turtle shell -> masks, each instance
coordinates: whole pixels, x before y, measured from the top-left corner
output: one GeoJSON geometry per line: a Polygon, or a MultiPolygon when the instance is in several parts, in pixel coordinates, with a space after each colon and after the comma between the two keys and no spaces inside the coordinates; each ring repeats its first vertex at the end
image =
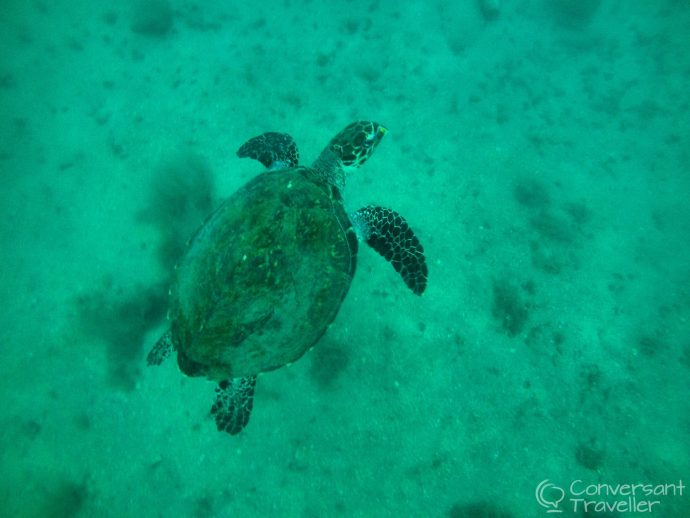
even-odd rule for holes
{"type": "Polygon", "coordinates": [[[357,240],[337,189],[323,181],[309,168],[300,167],[287,170],[266,172],[254,178],[223,203],[206,221],[192,238],[182,260],[176,270],[176,281],[171,293],[171,331],[181,370],[190,376],[204,376],[216,380],[247,376],[278,368],[296,360],[318,341],[334,318],[349,288],[356,266],[357,240]]]}

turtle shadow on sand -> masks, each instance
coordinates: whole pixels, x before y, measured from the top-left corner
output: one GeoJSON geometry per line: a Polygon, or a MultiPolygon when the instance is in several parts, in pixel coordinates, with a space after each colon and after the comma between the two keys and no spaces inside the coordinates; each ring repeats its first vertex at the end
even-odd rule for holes
{"type": "Polygon", "coordinates": [[[137,220],[154,228],[159,236],[156,254],[163,272],[171,273],[184,252],[187,240],[212,210],[215,190],[212,172],[205,159],[198,154],[187,152],[178,154],[161,162],[155,170],[150,184],[148,201],[145,208],[137,214],[137,220]]]}
{"type": "Polygon", "coordinates": [[[184,251],[186,242],[193,231],[211,210],[214,193],[213,175],[203,158],[193,153],[182,153],[164,161],[157,167],[153,174],[146,208],[135,215],[139,221],[153,227],[158,235],[156,255],[162,271],[168,272],[165,278],[158,282],[145,285],[127,283],[126,279],[112,275],[104,277],[100,284],[90,291],[76,297],[75,304],[80,326],[87,336],[106,344],[108,364],[108,382],[114,387],[124,390],[132,390],[141,371],[141,359],[145,335],[164,320],[167,307],[167,295],[171,280],[168,276],[184,251]]]}
{"type": "Polygon", "coordinates": [[[149,286],[137,286],[128,290],[116,284],[112,278],[106,278],[98,289],[77,297],[76,306],[81,327],[88,336],[105,344],[108,363],[108,381],[111,386],[128,391],[135,387],[136,380],[141,373],[140,360],[146,333],[153,327],[160,324],[165,315],[167,300],[167,282],[149,286]]]}

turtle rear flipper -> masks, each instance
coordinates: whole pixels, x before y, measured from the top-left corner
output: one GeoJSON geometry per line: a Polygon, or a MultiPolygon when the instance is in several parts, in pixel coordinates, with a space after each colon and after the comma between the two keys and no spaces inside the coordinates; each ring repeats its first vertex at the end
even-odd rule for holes
{"type": "Polygon", "coordinates": [[[402,216],[393,210],[376,206],[367,206],[355,212],[352,217],[353,224],[361,238],[388,261],[402,277],[406,285],[417,295],[421,295],[426,288],[428,273],[423,247],[406,221],[402,216]]]}
{"type": "Polygon", "coordinates": [[[237,435],[248,424],[253,405],[254,390],[256,382],[256,376],[248,376],[250,377],[237,378],[221,381],[216,388],[216,399],[211,409],[211,414],[215,416],[216,425],[219,431],[224,431],[232,435],[237,435]]]}
{"type": "Polygon", "coordinates": [[[159,365],[173,352],[174,348],[171,332],[169,329],[160,337],[147,356],[147,365],[151,366],[154,365],[159,365]]]}

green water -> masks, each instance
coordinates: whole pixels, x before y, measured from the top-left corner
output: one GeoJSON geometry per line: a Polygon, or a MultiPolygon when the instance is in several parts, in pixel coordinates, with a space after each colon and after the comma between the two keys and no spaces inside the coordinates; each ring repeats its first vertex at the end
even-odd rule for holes
{"type": "Polygon", "coordinates": [[[684,0],[509,0],[446,2],[374,0],[257,2],[4,0],[0,9],[0,457],[0,516],[53,517],[225,516],[348,517],[538,517],[557,506],[564,516],[690,516],[690,490],[666,485],[690,482],[690,49],[690,5],[684,0]],[[166,327],[167,293],[173,268],[193,231],[214,207],[262,170],[259,163],[234,156],[245,140],[268,130],[293,135],[307,164],[339,129],[357,118],[378,120],[390,130],[374,155],[348,182],[344,197],[350,210],[375,202],[404,215],[424,245],[430,274],[427,291],[417,298],[378,254],[362,245],[356,277],[335,321],[319,344],[295,364],[259,377],[251,422],[237,437],[218,432],[210,414],[214,384],[181,375],[174,361],[147,369],[145,355],[166,327]]]}

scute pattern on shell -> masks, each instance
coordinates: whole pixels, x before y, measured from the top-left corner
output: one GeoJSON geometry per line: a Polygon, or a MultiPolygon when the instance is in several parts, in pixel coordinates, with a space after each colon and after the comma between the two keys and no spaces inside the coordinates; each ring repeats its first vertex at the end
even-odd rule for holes
{"type": "Polygon", "coordinates": [[[184,259],[177,269],[177,280],[171,302],[171,330],[181,370],[189,375],[221,380],[251,375],[278,368],[297,359],[319,339],[335,316],[348,289],[355,269],[357,242],[336,188],[318,180],[309,168],[299,168],[263,173],[241,188],[213,213],[191,241],[184,259]]]}

